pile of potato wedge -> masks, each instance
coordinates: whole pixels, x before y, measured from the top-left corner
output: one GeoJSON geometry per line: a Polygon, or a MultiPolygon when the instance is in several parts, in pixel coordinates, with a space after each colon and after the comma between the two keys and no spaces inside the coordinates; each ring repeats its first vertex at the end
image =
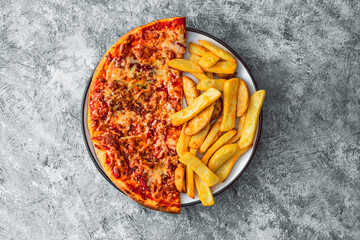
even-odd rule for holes
{"type": "Polygon", "coordinates": [[[174,126],[183,126],[176,148],[180,163],[175,172],[175,185],[180,192],[186,192],[191,199],[195,197],[194,191],[195,185],[200,199],[204,206],[210,206],[214,204],[214,199],[210,187],[226,180],[233,166],[239,157],[251,148],[257,128],[259,116],[265,96],[265,90],[259,90],[250,96],[246,83],[241,79],[236,77],[237,61],[231,54],[223,49],[207,41],[199,40],[199,44],[189,42],[189,50],[191,54],[189,59],[175,59],[168,61],[168,65],[173,68],[190,73],[201,82],[197,84],[190,78],[183,75],[183,88],[187,107],[171,115],[171,121],[174,126]],[[240,117],[238,128],[235,129],[236,117],[240,117]],[[203,154],[200,160],[196,155],[198,151],[203,154]]]}

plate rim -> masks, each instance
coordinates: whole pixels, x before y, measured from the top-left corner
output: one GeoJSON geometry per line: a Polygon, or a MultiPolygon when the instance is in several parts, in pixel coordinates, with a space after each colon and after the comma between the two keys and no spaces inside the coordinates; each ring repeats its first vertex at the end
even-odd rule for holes
{"type": "MultiPolygon", "coordinates": [[[[111,180],[105,173],[98,163],[91,151],[90,147],[87,140],[85,124],[88,124],[85,121],[84,113],[87,95],[92,81],[93,75],[97,66],[97,64],[88,82],[82,97],[81,114],[81,125],[83,138],[88,152],[94,164],[97,169],[108,182],[115,188],[123,194],[126,194],[120,190],[111,180]]],[[[258,125],[258,130],[255,143],[254,144],[254,148],[253,152],[250,157],[245,166],[238,174],[233,180],[220,190],[212,195],[215,197],[227,190],[231,186],[238,180],[248,167],[253,159],[259,143],[261,137],[263,118],[263,112],[261,109],[258,125]]],[[[198,33],[206,36],[216,41],[222,45],[234,55],[241,63],[249,74],[250,78],[254,85],[256,91],[258,91],[258,87],[254,77],[246,63],[243,60],[231,47],[221,40],[214,36],[204,31],[189,27],[186,27],[187,31],[198,33]]],[[[200,199],[189,203],[181,203],[181,207],[186,207],[195,205],[201,203],[200,199]]]]}

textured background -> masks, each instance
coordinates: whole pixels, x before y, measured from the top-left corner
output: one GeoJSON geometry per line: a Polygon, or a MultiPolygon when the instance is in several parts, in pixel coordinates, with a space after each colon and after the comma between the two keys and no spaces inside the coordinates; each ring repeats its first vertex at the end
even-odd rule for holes
{"type": "Polygon", "coordinates": [[[360,239],[360,75],[359,62],[360,4],[356,1],[193,1],[169,1],[129,2],[67,1],[19,1],[0,1],[0,52],[0,239],[143,239],[147,238],[210,239],[360,239]],[[105,51],[122,35],[133,28],[151,21],[172,16],[186,16],[188,26],[206,31],[222,39],[241,55],[248,64],[260,88],[266,89],[267,95],[264,107],[264,121],[262,137],[254,159],[245,173],[234,185],[214,200],[218,203],[206,209],[200,205],[184,208],[181,215],[171,215],[144,209],[116,190],[99,174],[89,157],[82,138],[80,115],[83,91],[95,66],[105,51]]]}

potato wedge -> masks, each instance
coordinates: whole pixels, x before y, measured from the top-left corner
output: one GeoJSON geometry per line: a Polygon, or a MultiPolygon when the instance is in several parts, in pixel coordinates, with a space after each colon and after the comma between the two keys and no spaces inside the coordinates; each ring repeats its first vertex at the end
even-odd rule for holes
{"type": "Polygon", "coordinates": [[[213,103],[214,102],[221,96],[221,92],[213,88],[210,88],[202,94],[197,98],[196,98],[194,102],[185,108],[171,115],[171,122],[173,126],[178,126],[188,121],[193,118],[203,110],[213,103]]]}
{"type": "Polygon", "coordinates": [[[185,135],[184,132],[186,126],[186,122],[184,125],[183,123],[181,134],[180,132],[180,136],[176,145],[176,149],[178,156],[181,156],[184,152],[188,152],[188,147],[191,137],[185,135]]]}
{"type": "Polygon", "coordinates": [[[251,145],[253,141],[257,127],[260,113],[265,97],[265,90],[260,90],[256,92],[250,97],[250,99],[249,106],[247,111],[244,125],[242,133],[240,139],[239,143],[239,147],[240,149],[245,148],[251,145]]]}
{"type": "Polygon", "coordinates": [[[189,147],[192,148],[196,149],[200,148],[200,147],[205,139],[210,129],[210,124],[209,124],[198,133],[192,136],[191,137],[190,144],[189,142],[189,147]]]}
{"type": "Polygon", "coordinates": [[[194,193],[194,173],[192,169],[188,166],[186,166],[186,188],[187,194],[190,198],[194,198],[195,194],[194,193]]]}
{"type": "Polygon", "coordinates": [[[239,85],[237,95],[237,117],[241,117],[247,110],[249,104],[249,100],[250,96],[249,95],[249,91],[245,82],[241,79],[240,78],[239,85]]]}
{"type": "Polygon", "coordinates": [[[202,73],[190,73],[200,81],[208,80],[210,78],[208,76],[202,73]]]}
{"type": "Polygon", "coordinates": [[[219,117],[222,111],[223,105],[223,103],[222,98],[219,98],[215,103],[213,114],[211,120],[213,120],[219,117]]]}
{"type": "Polygon", "coordinates": [[[220,58],[211,52],[207,52],[201,57],[198,63],[201,67],[208,68],[209,68],[216,64],[220,59],[220,58]]]}
{"type": "Polygon", "coordinates": [[[224,85],[226,81],[225,79],[203,79],[202,81],[201,79],[199,83],[196,87],[198,90],[205,91],[210,88],[214,88],[220,91],[223,91],[224,89],[224,85]]]}
{"type": "Polygon", "coordinates": [[[179,159],[180,162],[193,169],[200,178],[210,187],[214,186],[216,184],[220,181],[219,177],[218,177],[211,171],[209,169],[202,161],[195,156],[189,152],[183,154],[179,159]]]}
{"type": "Polygon", "coordinates": [[[187,105],[189,105],[194,102],[196,98],[200,95],[200,91],[196,89],[196,83],[190,78],[186,76],[183,76],[182,81],[183,79],[183,89],[185,98],[187,105]]]}
{"type": "Polygon", "coordinates": [[[225,79],[230,79],[236,77],[237,73],[237,72],[232,73],[234,74],[228,74],[214,73],[214,75],[220,78],[225,79]]]}
{"type": "Polygon", "coordinates": [[[204,141],[200,147],[199,151],[202,153],[204,153],[211,145],[213,143],[220,137],[221,133],[220,129],[222,118],[221,116],[216,122],[212,125],[210,130],[204,141]]]}
{"type": "Polygon", "coordinates": [[[227,51],[226,51],[219,47],[207,41],[203,40],[198,40],[199,44],[209,50],[216,55],[221,58],[228,61],[232,62],[236,62],[235,58],[227,51]]]}
{"type": "Polygon", "coordinates": [[[185,193],[186,192],[185,177],[185,165],[181,163],[180,162],[175,170],[175,185],[178,191],[181,192],[185,193]]]}
{"type": "Polygon", "coordinates": [[[198,149],[192,148],[191,147],[189,152],[195,156],[196,156],[197,150],[198,149]]]}
{"type": "Polygon", "coordinates": [[[198,133],[210,123],[211,119],[214,109],[215,103],[212,103],[212,104],[203,110],[197,115],[195,117],[188,121],[184,132],[186,135],[190,136],[194,135],[198,133]]]}
{"type": "Polygon", "coordinates": [[[185,59],[173,59],[167,62],[170,67],[183,71],[193,73],[202,73],[203,71],[199,65],[197,65],[197,64],[185,59]]]}
{"type": "Polygon", "coordinates": [[[197,188],[199,198],[203,205],[204,206],[210,206],[214,205],[214,200],[210,187],[208,187],[202,179],[196,174],[194,174],[196,188],[197,188]]]}
{"type": "Polygon", "coordinates": [[[191,54],[189,58],[189,61],[193,62],[197,64],[198,64],[199,61],[201,57],[193,54],[191,54]]]}
{"type": "Polygon", "coordinates": [[[246,115],[244,115],[240,117],[238,128],[236,135],[231,139],[227,142],[229,144],[237,142],[240,139],[242,131],[245,121],[245,119],[246,115]]]}
{"type": "Polygon", "coordinates": [[[215,142],[214,143],[207,151],[204,155],[201,160],[206,164],[208,164],[208,162],[212,155],[221,147],[227,142],[235,135],[237,131],[235,130],[230,130],[230,131],[226,133],[222,136],[215,142]]]}
{"type": "Polygon", "coordinates": [[[208,72],[217,73],[228,74],[232,74],[235,72],[237,65],[236,63],[227,61],[219,61],[213,66],[209,68],[203,68],[204,71],[208,72]]]}
{"type": "Polygon", "coordinates": [[[205,72],[205,74],[208,78],[213,79],[214,78],[213,73],[207,72],[205,72]]]}
{"type": "Polygon", "coordinates": [[[190,42],[189,45],[189,52],[192,54],[196,55],[201,56],[208,52],[210,50],[208,50],[202,46],[192,42],[190,42]]]}
{"type": "Polygon", "coordinates": [[[235,127],[236,113],[236,108],[237,100],[236,102],[238,86],[239,82],[239,78],[232,78],[234,79],[227,80],[224,85],[224,93],[223,114],[224,116],[221,125],[221,131],[228,131],[234,128],[235,127]]]}
{"type": "Polygon", "coordinates": [[[225,145],[218,149],[213,155],[210,160],[208,164],[208,167],[213,171],[215,171],[228,159],[239,149],[239,147],[237,143],[233,143],[235,144],[231,144],[225,145]]]}
{"type": "Polygon", "coordinates": [[[228,159],[216,170],[216,174],[221,180],[221,182],[225,181],[228,176],[230,173],[234,164],[235,164],[239,157],[249,150],[252,146],[248,146],[248,147],[241,149],[237,149],[237,151],[228,159]]]}

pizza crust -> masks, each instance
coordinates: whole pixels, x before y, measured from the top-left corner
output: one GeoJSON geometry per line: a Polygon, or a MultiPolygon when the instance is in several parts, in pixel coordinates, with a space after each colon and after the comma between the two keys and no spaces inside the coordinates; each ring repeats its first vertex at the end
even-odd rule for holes
{"type": "MultiPolygon", "coordinates": [[[[103,169],[106,174],[115,185],[124,193],[138,203],[143,206],[154,210],[171,213],[180,213],[180,207],[175,206],[175,207],[166,206],[166,207],[158,205],[156,201],[150,199],[144,200],[138,195],[132,192],[126,185],[123,181],[114,177],[112,171],[106,163],[106,150],[100,150],[94,147],[97,157],[101,164],[103,169]]],[[[108,54],[115,55],[116,47],[120,45],[125,42],[128,36],[137,32],[146,27],[159,23],[164,22],[168,22],[172,21],[176,19],[181,19],[184,17],[175,17],[171,18],[154,21],[145,25],[136,28],[127,33],[117,40],[104,55],[100,61],[94,72],[91,85],[89,91],[89,98],[90,100],[90,95],[93,90],[94,86],[94,80],[103,74],[105,64],[106,64],[108,54]]],[[[91,127],[92,124],[90,114],[90,107],[89,105],[90,101],[88,101],[88,120],[87,118],[89,132],[91,137],[94,135],[93,130],[91,127]]]]}

